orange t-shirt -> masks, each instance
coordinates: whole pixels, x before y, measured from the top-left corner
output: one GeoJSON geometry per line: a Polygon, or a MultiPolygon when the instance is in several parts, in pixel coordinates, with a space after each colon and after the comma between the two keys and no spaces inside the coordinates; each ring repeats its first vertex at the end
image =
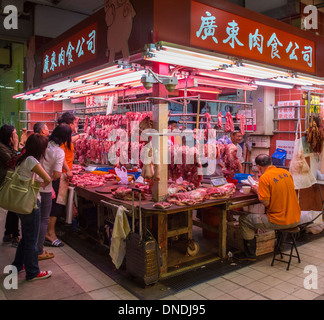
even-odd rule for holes
{"type": "MultiPolygon", "coordinates": [[[[60,146],[64,151],[65,153],[65,160],[66,160],[68,167],[69,165],[70,170],[72,170],[74,155],[74,146],[72,142],[71,145],[71,150],[68,149],[67,144],[66,142],[65,144],[60,146]]],[[[65,172],[64,168],[63,171],[64,172],[65,172]]]]}
{"type": "Polygon", "coordinates": [[[280,225],[289,225],[300,221],[301,210],[298,201],[292,176],[287,170],[270,166],[260,178],[258,191],[260,200],[269,200],[270,204],[267,210],[267,215],[270,221],[271,222],[280,225]]]}

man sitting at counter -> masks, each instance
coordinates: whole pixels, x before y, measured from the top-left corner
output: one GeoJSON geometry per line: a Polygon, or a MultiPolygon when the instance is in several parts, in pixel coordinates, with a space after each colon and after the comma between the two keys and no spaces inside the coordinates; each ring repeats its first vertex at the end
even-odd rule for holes
{"type": "Polygon", "coordinates": [[[276,167],[272,165],[270,156],[265,154],[261,154],[256,157],[255,162],[258,169],[261,175],[258,186],[253,186],[252,189],[257,194],[260,201],[266,208],[266,214],[255,214],[251,213],[246,215],[241,215],[239,221],[240,231],[244,241],[244,254],[235,256],[238,260],[248,260],[252,261],[256,259],[256,244],[255,229],[274,230],[292,228],[296,227],[300,221],[301,211],[296,193],[292,176],[287,170],[276,167]]]}

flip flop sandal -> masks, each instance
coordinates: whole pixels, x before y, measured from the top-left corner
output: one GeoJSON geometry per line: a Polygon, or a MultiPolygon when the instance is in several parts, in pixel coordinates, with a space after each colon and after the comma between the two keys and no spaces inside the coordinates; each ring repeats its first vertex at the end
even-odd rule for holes
{"type": "Polygon", "coordinates": [[[65,245],[58,239],[57,239],[52,242],[50,240],[46,239],[44,242],[44,245],[52,247],[61,247],[65,245]]]}
{"type": "Polygon", "coordinates": [[[42,255],[38,255],[38,261],[49,259],[55,258],[54,257],[54,253],[48,253],[46,250],[42,255]]]}

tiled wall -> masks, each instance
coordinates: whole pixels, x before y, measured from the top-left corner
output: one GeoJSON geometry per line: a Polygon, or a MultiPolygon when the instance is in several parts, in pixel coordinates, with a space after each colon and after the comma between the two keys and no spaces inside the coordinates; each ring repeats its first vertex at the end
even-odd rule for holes
{"type": "MultiPolygon", "coordinates": [[[[291,89],[276,89],[275,98],[275,105],[278,105],[279,101],[293,101],[300,100],[300,105],[305,105],[305,100],[303,99],[303,95],[304,91],[295,89],[289,90],[291,89]]],[[[270,156],[274,153],[276,149],[276,141],[279,140],[295,141],[295,133],[276,133],[271,137],[270,148],[270,156]]],[[[278,121],[278,131],[295,131],[296,127],[297,121],[289,120],[278,121]]],[[[301,108],[301,118],[305,118],[305,113],[303,108],[301,108]]],[[[302,131],[305,130],[304,120],[302,122],[302,131]]],[[[286,161],[286,165],[288,165],[290,161],[286,161]]]]}
{"type": "Polygon", "coordinates": [[[27,101],[27,110],[31,111],[30,115],[30,118],[27,120],[30,120],[27,127],[28,130],[32,130],[34,123],[41,121],[42,122],[46,122],[50,131],[52,131],[54,127],[55,123],[55,119],[57,116],[55,117],[55,113],[58,112],[62,111],[62,101],[41,101],[35,100],[37,101],[27,101]]]}

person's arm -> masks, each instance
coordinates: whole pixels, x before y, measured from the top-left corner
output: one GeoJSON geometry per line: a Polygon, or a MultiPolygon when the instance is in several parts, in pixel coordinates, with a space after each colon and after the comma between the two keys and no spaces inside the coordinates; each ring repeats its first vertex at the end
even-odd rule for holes
{"type": "Polygon", "coordinates": [[[260,200],[261,204],[262,202],[266,208],[269,207],[270,203],[270,201],[268,200],[260,200]]]}
{"type": "Polygon", "coordinates": [[[13,149],[16,151],[18,151],[18,147],[19,141],[18,136],[19,135],[15,134],[10,138],[10,140],[12,144],[13,149]]]}
{"type": "Polygon", "coordinates": [[[270,203],[270,200],[264,200],[260,199],[259,189],[258,185],[255,185],[251,186],[252,191],[256,193],[258,196],[259,200],[266,208],[269,207],[270,203]]]}
{"type": "Polygon", "coordinates": [[[73,177],[73,174],[68,165],[65,158],[64,159],[63,164],[63,168],[66,172],[67,177],[70,181],[73,177]]]}
{"type": "Polygon", "coordinates": [[[51,180],[51,178],[43,168],[39,162],[38,164],[33,167],[32,172],[36,173],[38,176],[44,180],[43,185],[44,183],[44,187],[45,187],[50,184],[51,180]]]}
{"type": "Polygon", "coordinates": [[[62,173],[62,172],[57,171],[53,171],[53,172],[52,176],[53,180],[54,181],[60,178],[62,173]]]}
{"type": "Polygon", "coordinates": [[[82,133],[72,136],[72,143],[73,143],[79,139],[86,135],[86,133],[82,133]]]}

